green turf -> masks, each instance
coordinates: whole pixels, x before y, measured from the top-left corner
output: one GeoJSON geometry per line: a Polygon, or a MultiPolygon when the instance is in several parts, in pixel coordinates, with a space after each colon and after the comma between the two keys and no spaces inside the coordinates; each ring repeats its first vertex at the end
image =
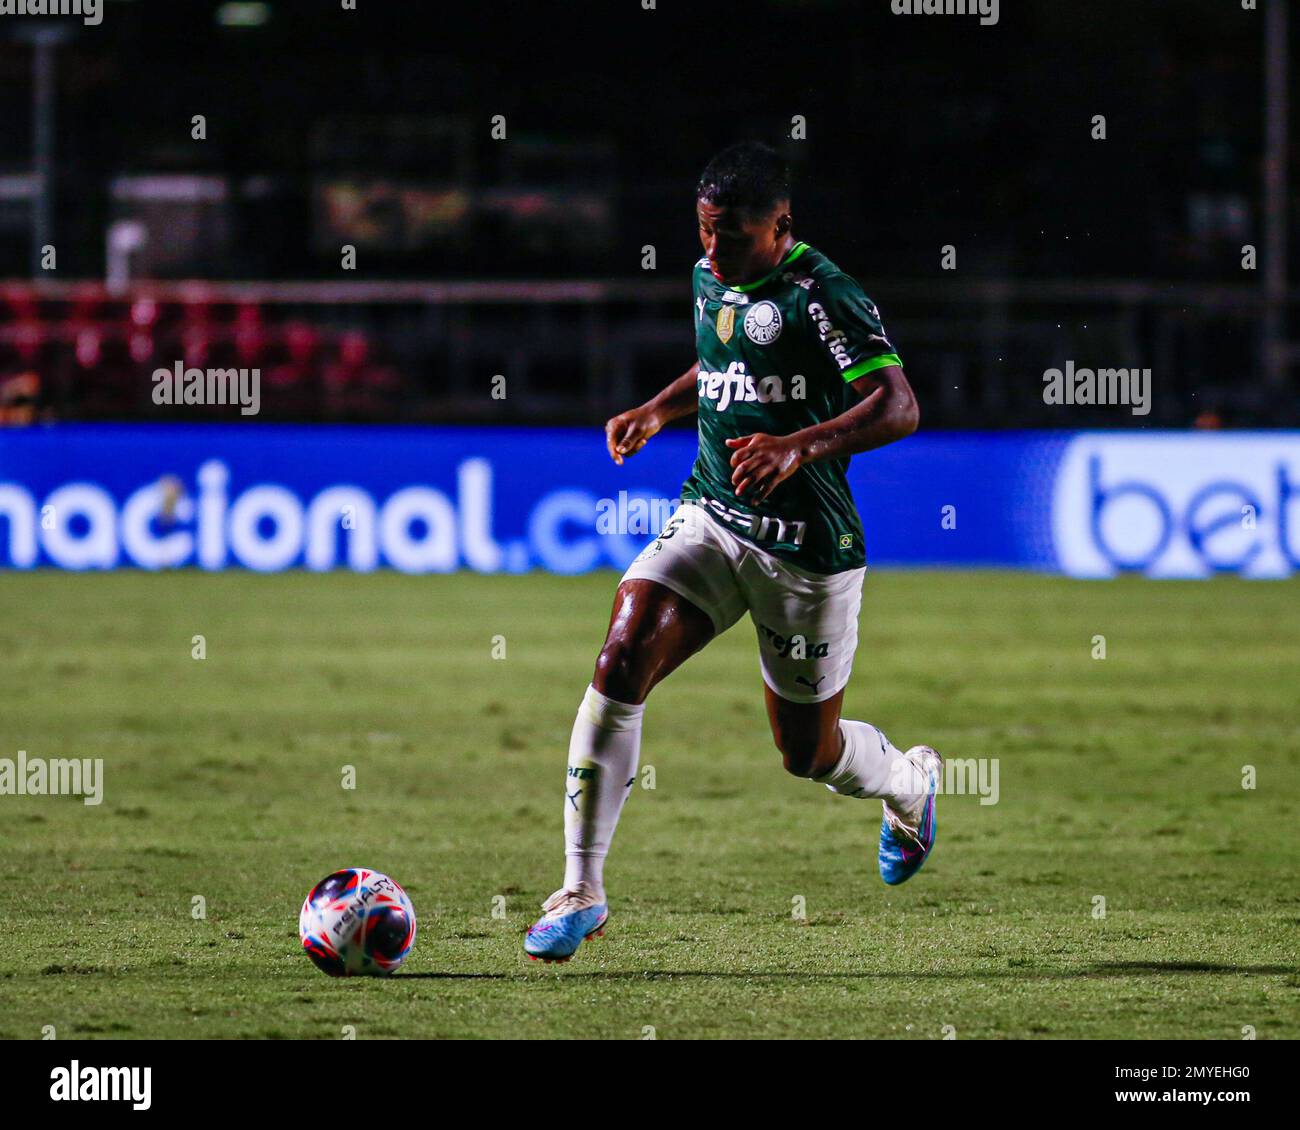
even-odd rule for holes
{"type": "Polygon", "coordinates": [[[567,734],[605,626],[614,577],[182,574],[0,576],[0,756],[104,758],[105,803],[89,808],[74,798],[0,797],[0,839],[6,878],[0,898],[0,1036],[191,1037],[380,1037],[736,1037],[959,1037],[1239,1037],[1251,1025],[1261,1038],[1300,1037],[1300,835],[1300,583],[1084,583],[1007,574],[886,574],[870,577],[847,713],[880,724],[899,745],[929,741],[951,757],[1000,758],[1000,803],[953,795],[940,800],[940,843],[924,871],[904,887],[885,889],[875,871],[879,804],[845,799],[783,773],[766,731],[752,630],[745,621],[666,683],[650,701],[642,756],[658,787],[634,790],[609,865],[611,928],[567,966],[539,967],[523,958],[520,935],[559,878],[561,794],[567,734]],[[332,981],[310,966],[296,939],[297,910],[309,886],[347,864],[385,869],[408,888],[421,918],[415,953],[391,981],[332,981]],[[191,659],[193,635],[206,637],[207,659],[191,659]],[[1105,635],[1107,658],[1092,659],[1093,636],[1105,635]],[[356,767],[356,790],[340,787],[346,765],[356,767]],[[1257,788],[1242,789],[1245,765],[1256,767],[1257,788]],[[194,895],[206,899],[206,919],[191,916],[194,895]],[[492,658],[493,636],[505,637],[506,658],[492,658]]]}

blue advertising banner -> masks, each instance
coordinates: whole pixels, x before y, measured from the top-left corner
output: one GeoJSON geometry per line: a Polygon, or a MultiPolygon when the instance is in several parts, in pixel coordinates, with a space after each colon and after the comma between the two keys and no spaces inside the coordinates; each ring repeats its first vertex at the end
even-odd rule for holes
{"type": "MultiPolygon", "coordinates": [[[[610,463],[600,429],[547,429],[118,425],[58,425],[0,432],[0,569],[245,568],[262,571],[391,568],[408,572],[623,569],[661,526],[694,459],[695,437],[690,430],[664,432],[621,469],[610,463]]],[[[1203,577],[1219,572],[1278,578],[1300,567],[1300,433],[926,433],[854,459],[850,477],[864,523],[871,566],[1017,567],[1096,578],[1131,570],[1159,577],[1203,577]]]]}

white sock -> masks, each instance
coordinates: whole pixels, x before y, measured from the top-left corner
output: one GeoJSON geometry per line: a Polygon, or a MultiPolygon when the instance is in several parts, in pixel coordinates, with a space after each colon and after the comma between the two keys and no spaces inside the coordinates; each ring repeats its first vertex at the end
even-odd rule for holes
{"type": "Polygon", "coordinates": [[[902,751],[893,746],[883,732],[868,723],[842,719],[839,724],[843,745],[842,757],[834,769],[818,779],[832,791],[842,795],[860,798],[881,798],[898,812],[906,813],[915,807],[915,797],[925,791],[925,782],[902,751]]]}
{"type": "Polygon", "coordinates": [[[603,866],[623,804],[630,792],[637,771],[644,704],[626,704],[608,698],[589,685],[579,709],[570,740],[564,805],[566,853],[564,888],[573,890],[582,881],[603,898],[603,866]]]}

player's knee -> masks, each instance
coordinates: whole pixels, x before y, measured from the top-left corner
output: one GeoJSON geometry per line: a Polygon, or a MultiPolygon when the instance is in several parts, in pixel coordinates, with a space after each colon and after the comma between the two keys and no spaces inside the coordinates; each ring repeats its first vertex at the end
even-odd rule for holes
{"type": "Polygon", "coordinates": [[[608,640],[598,656],[593,684],[599,692],[619,702],[630,703],[642,703],[651,689],[649,676],[638,656],[637,651],[621,639],[608,640]]]}

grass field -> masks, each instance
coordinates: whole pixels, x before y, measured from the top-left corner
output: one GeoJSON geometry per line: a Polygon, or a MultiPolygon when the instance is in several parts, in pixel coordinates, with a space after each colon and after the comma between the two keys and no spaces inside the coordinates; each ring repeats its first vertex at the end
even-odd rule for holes
{"type": "Polygon", "coordinates": [[[999,758],[999,803],[944,796],[937,850],[917,879],[891,890],[875,874],[879,804],[839,798],[784,773],[766,732],[752,630],[746,620],[666,683],[650,701],[642,757],[657,787],[634,790],[609,861],[610,930],[566,966],[540,967],[523,958],[520,935],[561,874],[561,790],[568,731],[606,622],[615,577],[180,574],[11,574],[0,577],[0,756],[104,758],[104,802],[96,808],[69,797],[0,796],[0,839],[7,881],[0,897],[0,1037],[36,1039],[51,1024],[60,1037],[341,1037],[511,1037],[844,1037],[921,1038],[1104,1037],[1300,1037],[1300,583],[1082,583],[1024,575],[918,573],[871,576],[847,713],[880,724],[900,746],[927,740],[954,758],[999,758]],[[316,879],[349,864],[381,868],[405,885],[421,915],[415,952],[391,981],[332,981],[311,967],[296,939],[297,908],[316,879]],[[202,634],[208,657],[191,659],[192,636],[202,634]],[[1106,659],[1091,658],[1095,635],[1106,636],[1106,659]],[[356,789],[340,787],[345,765],[356,768],[356,789]],[[1243,789],[1243,766],[1255,766],[1257,788],[1243,789]],[[505,637],[506,658],[492,658],[493,636],[505,637]]]}

